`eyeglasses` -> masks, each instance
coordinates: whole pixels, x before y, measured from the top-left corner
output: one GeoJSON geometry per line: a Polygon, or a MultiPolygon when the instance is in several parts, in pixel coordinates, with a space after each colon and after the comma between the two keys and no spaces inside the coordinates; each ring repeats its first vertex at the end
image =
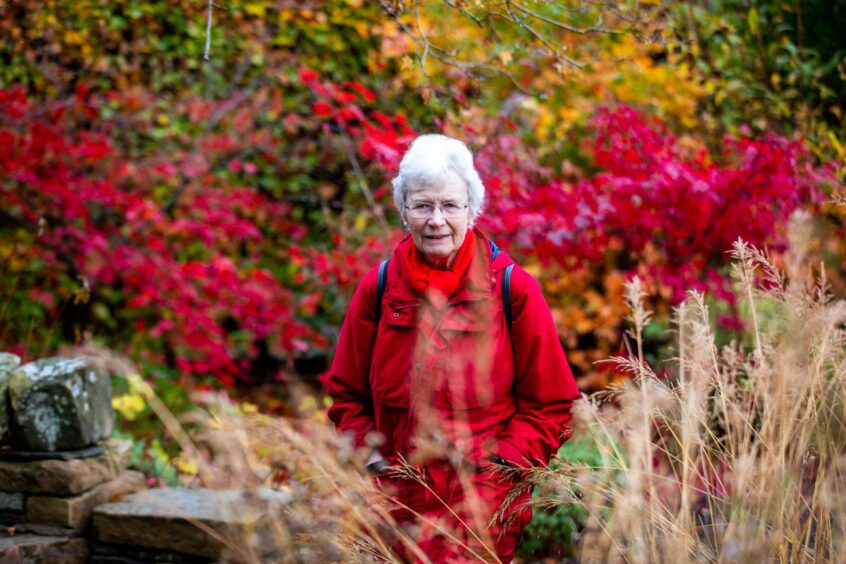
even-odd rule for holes
{"type": "Polygon", "coordinates": [[[460,216],[469,205],[456,202],[448,201],[439,204],[435,204],[430,202],[414,202],[409,205],[405,206],[408,211],[409,216],[416,219],[427,219],[433,216],[437,206],[440,210],[443,217],[452,218],[460,216]]]}

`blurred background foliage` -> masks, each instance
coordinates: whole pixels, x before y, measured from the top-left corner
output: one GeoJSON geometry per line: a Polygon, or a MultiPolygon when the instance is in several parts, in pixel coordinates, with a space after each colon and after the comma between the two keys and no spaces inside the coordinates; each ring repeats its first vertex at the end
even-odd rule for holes
{"type": "MultiPolygon", "coordinates": [[[[776,135],[802,145],[794,157],[815,162],[820,249],[840,289],[843,263],[841,207],[823,203],[843,175],[842,103],[844,90],[844,2],[709,1],[695,2],[464,2],[236,1],[214,6],[208,60],[204,59],[208,10],[204,3],[17,1],[0,6],[0,28],[9,40],[0,45],[0,85],[4,89],[6,132],[21,150],[47,128],[80,156],[58,155],[47,164],[30,154],[33,169],[61,166],[70,183],[99,177],[154,208],[161,238],[150,237],[149,225],[138,223],[128,244],[124,214],[139,215],[128,208],[97,214],[88,200],[76,244],[47,232],[66,222],[50,197],[23,212],[10,195],[36,186],[21,174],[22,152],[4,184],[2,259],[8,267],[3,289],[4,345],[29,357],[90,336],[129,350],[157,371],[225,382],[284,379],[288,373],[322,371],[355,280],[388,251],[399,232],[385,181],[413,132],[440,130],[468,139],[476,150],[503,158],[489,159],[492,213],[519,216],[509,227],[494,216],[485,227],[506,239],[530,225],[555,233],[574,215],[550,213],[545,224],[506,202],[520,191],[530,207],[537,187],[555,185],[544,205],[561,209],[610,165],[597,160],[598,115],[621,106],[660,120],[660,135],[677,147],[674,154],[700,168],[733,160],[724,135],[764,139],[776,135]],[[115,285],[113,275],[79,263],[96,251],[107,264],[121,245],[160,253],[162,260],[134,268],[160,270],[177,295],[186,282],[171,275],[176,270],[203,292],[210,292],[201,267],[228,261],[234,270],[229,305],[216,294],[216,305],[191,296],[161,301],[138,278],[115,285]],[[269,276],[260,290],[278,296],[280,322],[248,327],[236,295],[246,275],[269,276]],[[198,340],[175,335],[189,311],[206,312],[198,330],[215,335],[199,358],[192,358],[198,340]],[[84,230],[107,227],[100,247],[85,239],[84,230]],[[103,145],[103,159],[84,156],[94,139],[103,145]],[[231,207],[228,229],[214,209],[231,207]],[[214,195],[212,209],[197,204],[214,195]]],[[[579,233],[583,246],[596,244],[595,253],[571,259],[572,247],[542,240],[500,241],[542,278],[576,369],[590,388],[608,381],[591,363],[615,351],[622,334],[622,280],[636,271],[656,274],[655,266],[673,260],[661,238],[685,236],[652,224],[653,240],[632,244],[621,231],[602,238],[579,233]]],[[[718,242],[702,237],[696,250],[709,256],[696,266],[700,280],[719,277],[721,248],[701,248],[718,242]]],[[[674,283],[651,276],[657,310],[665,312],[679,299],[674,283]]],[[[759,233],[760,243],[778,246],[780,226],[799,201],[764,219],[772,233],[759,233]]],[[[671,223],[686,214],[658,197],[647,212],[671,223]]],[[[796,170],[743,197],[767,201],[774,182],[793,182],[807,173],[796,170]]],[[[645,177],[631,179],[653,197],[648,180],[672,171],[665,161],[645,177]]],[[[662,321],[657,320],[655,355],[660,356],[662,321]]],[[[630,209],[626,220],[636,224],[644,210],[630,209]]],[[[755,206],[747,206],[751,223],[757,222],[755,206]]]]}
{"type": "MultiPolygon", "coordinates": [[[[470,142],[489,189],[489,210],[481,226],[540,280],[582,389],[594,390],[625,377],[594,363],[625,350],[623,281],[636,274],[644,278],[655,317],[645,336],[648,358],[657,363],[671,355],[669,314],[688,288],[708,290],[723,340],[739,338],[740,317],[727,277],[728,247],[738,235],[770,248],[776,259],[786,246],[785,227],[792,212],[807,211],[815,217],[809,261],[823,262],[835,293],[846,297],[846,207],[829,201],[845,180],[843,102],[846,97],[846,0],[538,1],[334,0],[234,0],[214,4],[208,60],[204,58],[208,12],[206,2],[17,0],[0,4],[0,175],[0,347],[30,360],[91,339],[129,354],[177,405],[191,389],[243,388],[261,408],[285,413],[286,383],[325,372],[349,297],[359,277],[388,255],[400,234],[387,183],[405,147],[417,132],[442,131],[470,142]]],[[[152,418],[147,412],[126,426],[141,434],[152,418]]],[[[570,515],[550,520],[572,527],[570,515]]]]}

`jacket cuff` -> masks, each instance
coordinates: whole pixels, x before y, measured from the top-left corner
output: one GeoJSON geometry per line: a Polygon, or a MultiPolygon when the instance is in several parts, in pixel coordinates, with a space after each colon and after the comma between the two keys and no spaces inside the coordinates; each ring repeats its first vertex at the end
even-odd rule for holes
{"type": "Polygon", "coordinates": [[[492,451],[493,454],[502,458],[510,465],[516,467],[523,468],[527,467],[528,463],[524,454],[519,449],[509,442],[500,440],[492,451]]]}

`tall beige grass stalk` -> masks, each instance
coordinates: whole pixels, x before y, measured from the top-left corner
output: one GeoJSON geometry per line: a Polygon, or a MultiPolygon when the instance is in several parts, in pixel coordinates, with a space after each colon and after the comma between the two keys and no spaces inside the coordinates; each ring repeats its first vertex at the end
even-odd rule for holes
{"type": "Polygon", "coordinates": [[[294,492],[294,499],[283,511],[271,516],[273,523],[269,534],[262,535],[261,546],[251,546],[246,538],[238,547],[237,554],[248,554],[248,561],[262,561],[269,553],[278,562],[399,562],[396,553],[398,547],[422,562],[429,561],[406,531],[394,521],[391,511],[393,506],[364,470],[366,453],[353,447],[350,439],[333,431],[311,396],[304,396],[300,417],[289,419],[244,412],[224,396],[211,395],[198,400],[206,407],[187,419],[193,423],[188,430],[196,442],[196,452],[220,474],[228,474],[227,488],[235,488],[262,485],[294,492]]]}
{"type": "MultiPolygon", "coordinates": [[[[646,320],[639,280],[632,282],[628,294],[638,347],[637,358],[610,359],[634,376],[629,383],[603,395],[583,400],[577,407],[577,432],[588,434],[600,449],[604,463],[596,469],[567,465],[542,477],[576,489],[591,518],[580,545],[582,561],[681,562],[810,562],[842,560],[846,546],[846,304],[826,295],[824,273],[812,281],[799,252],[786,259],[787,273],[779,272],[767,255],[738,240],[733,249],[738,298],[747,318],[746,342],[717,348],[705,297],[694,292],[676,311],[678,350],[671,377],[660,379],[643,363],[640,335],[646,320]]],[[[792,249],[801,249],[808,233],[799,217],[791,229],[792,249]]]]}

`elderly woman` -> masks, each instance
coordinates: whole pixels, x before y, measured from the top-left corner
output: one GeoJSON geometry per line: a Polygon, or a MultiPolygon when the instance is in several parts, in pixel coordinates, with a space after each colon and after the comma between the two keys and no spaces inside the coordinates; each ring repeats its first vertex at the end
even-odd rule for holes
{"type": "Polygon", "coordinates": [[[472,225],[482,211],[486,192],[466,144],[442,135],[421,135],[410,145],[393,182],[395,202],[408,232],[388,261],[370,271],[360,282],[345,319],[327,387],[334,401],[328,414],[339,430],[351,433],[359,446],[375,444],[367,435],[378,436],[381,443],[368,465],[379,471],[407,460],[419,470],[418,479],[404,479],[388,471],[379,481],[397,503],[399,521],[416,521],[420,546],[433,561],[492,560],[510,561],[531,512],[526,504],[530,491],[508,496],[522,468],[546,464],[568,434],[571,406],[579,394],[538,283],[472,225]]]}

